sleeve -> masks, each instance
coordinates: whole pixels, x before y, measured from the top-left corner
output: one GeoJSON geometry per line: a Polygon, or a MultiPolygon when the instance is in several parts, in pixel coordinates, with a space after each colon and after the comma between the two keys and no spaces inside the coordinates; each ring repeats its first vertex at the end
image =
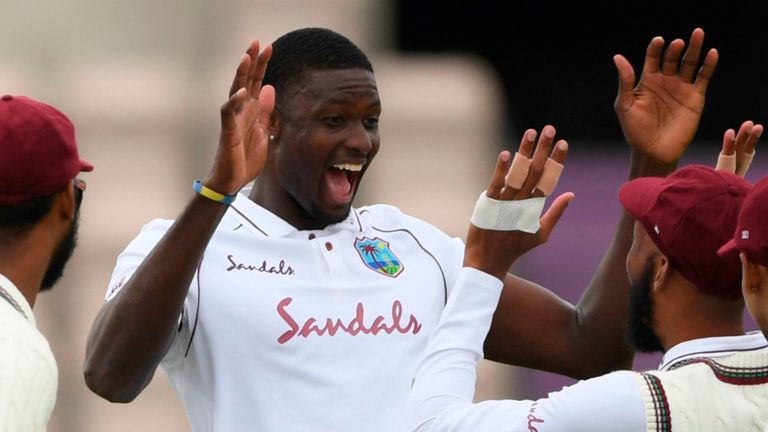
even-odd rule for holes
{"type": "Polygon", "coordinates": [[[578,383],[537,401],[525,400],[487,401],[473,404],[477,363],[482,357],[482,346],[502,289],[501,281],[477,270],[464,268],[460,273],[437,328],[431,337],[424,356],[419,363],[408,403],[404,430],[422,432],[547,431],[572,431],[577,432],[612,431],[645,432],[645,418],[643,401],[632,372],[618,372],[578,383]]]}
{"type": "MultiPolygon", "coordinates": [[[[173,220],[155,219],[144,225],[139,233],[118,256],[107,290],[105,301],[110,301],[120,292],[139,266],[159,242],[170,228],[173,220]]],[[[190,300],[187,296],[179,321],[178,329],[168,350],[161,363],[163,367],[168,368],[176,364],[183,356],[185,349],[182,342],[189,340],[191,330],[188,324],[190,312],[190,300]]],[[[197,275],[194,276],[192,283],[196,283],[197,275]]]]}
{"type": "Polygon", "coordinates": [[[105,301],[109,301],[117,295],[139,266],[169,229],[173,221],[160,219],[156,219],[144,225],[139,233],[118,256],[110,279],[105,297],[105,301]]]}
{"type": "Polygon", "coordinates": [[[55,403],[58,372],[46,359],[46,355],[39,347],[24,338],[31,336],[23,332],[19,335],[0,333],[0,431],[43,431],[46,426],[55,403]]]}

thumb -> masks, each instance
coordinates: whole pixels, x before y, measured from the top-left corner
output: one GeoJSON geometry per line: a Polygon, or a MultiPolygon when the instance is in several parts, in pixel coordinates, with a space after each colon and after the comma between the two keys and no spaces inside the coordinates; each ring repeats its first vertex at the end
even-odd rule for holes
{"type": "Polygon", "coordinates": [[[618,90],[616,99],[614,105],[615,108],[625,110],[631,106],[633,98],[633,91],[635,83],[635,74],[632,66],[624,56],[620,54],[616,54],[613,58],[618,74],[618,90]]]}
{"type": "Polygon", "coordinates": [[[560,195],[554,200],[549,208],[540,219],[540,227],[539,234],[544,242],[546,241],[569,204],[575,198],[575,194],[571,192],[567,192],[560,195]]]}

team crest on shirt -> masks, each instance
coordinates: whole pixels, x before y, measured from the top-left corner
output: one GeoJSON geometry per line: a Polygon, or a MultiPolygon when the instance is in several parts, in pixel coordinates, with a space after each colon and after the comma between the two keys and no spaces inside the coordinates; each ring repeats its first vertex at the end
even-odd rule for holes
{"type": "Polygon", "coordinates": [[[404,268],[402,263],[392,251],[388,242],[377,238],[370,239],[366,237],[361,238],[356,238],[355,243],[356,250],[367,267],[381,274],[391,277],[397,277],[402,272],[404,268]]]}

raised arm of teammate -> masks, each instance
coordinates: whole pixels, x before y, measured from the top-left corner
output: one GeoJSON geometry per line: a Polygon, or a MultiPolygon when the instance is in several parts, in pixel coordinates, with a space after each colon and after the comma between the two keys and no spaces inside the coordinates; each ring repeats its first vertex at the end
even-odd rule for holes
{"type": "MultiPolygon", "coordinates": [[[[85,381],[92,391],[113,402],[127,402],[133,400],[150,381],[173,337],[188,289],[196,268],[211,237],[228,206],[195,193],[169,230],[116,296],[105,304],[96,317],[88,339],[84,369],[85,381]]],[[[233,195],[258,175],[264,167],[267,151],[267,130],[275,99],[274,89],[270,86],[262,87],[261,81],[271,54],[271,45],[261,50],[258,41],[252,41],[241,59],[226,102],[221,107],[221,131],[217,154],[210,175],[201,183],[206,187],[223,195],[233,195]]]]}
{"type": "MultiPolygon", "coordinates": [[[[503,293],[484,347],[486,359],[556,372],[578,378],[584,378],[631,366],[633,352],[625,345],[623,332],[628,300],[628,282],[625,270],[625,259],[631,243],[633,220],[623,211],[612,241],[591,281],[575,307],[544,288],[511,274],[505,276],[503,293]]],[[[653,38],[647,48],[642,74],[637,83],[632,65],[620,54],[614,57],[619,79],[619,87],[614,107],[631,152],[629,179],[644,176],[665,176],[674,170],[678,160],[694,137],[703,110],[706,91],[718,59],[717,50],[711,49],[705,55],[702,66],[698,69],[705,33],[700,29],[694,29],[684,54],[685,42],[677,38],[667,46],[661,37],[653,38]]]]}

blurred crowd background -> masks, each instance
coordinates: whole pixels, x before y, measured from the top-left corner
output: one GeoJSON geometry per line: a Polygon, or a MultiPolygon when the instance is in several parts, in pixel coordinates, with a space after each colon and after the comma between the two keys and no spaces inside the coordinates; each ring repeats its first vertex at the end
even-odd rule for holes
{"type": "MultiPolygon", "coordinates": [[[[750,119],[763,124],[767,118],[768,35],[760,28],[768,8],[764,2],[731,2],[726,5],[641,3],[592,6],[583,2],[472,2],[384,0],[180,0],[132,2],[5,0],[0,5],[0,93],[29,95],[60,107],[75,123],[82,156],[95,164],[96,170],[83,177],[89,183],[82,210],[79,247],[59,286],[38,298],[35,311],[60,365],[59,397],[49,432],[189,431],[183,409],[161,370],[138,399],[129,405],[110,404],[91,393],[83,383],[82,368],[87,332],[102,302],[116,256],[151,218],[174,218],[191,195],[192,180],[207,175],[218,140],[219,112],[241,53],[253,37],[267,43],[289,30],[306,26],[326,26],[347,35],[369,54],[374,66],[384,109],[381,122],[382,149],[364,182],[355,205],[385,202],[431,222],[453,236],[463,237],[476,196],[485,187],[499,149],[515,148],[524,129],[552,124],[572,146],[558,190],[577,194],[549,243],[519,260],[513,271],[550,288],[570,302],[576,302],[609,243],[619,212],[616,190],[626,178],[629,152],[611,107],[617,86],[612,54],[624,53],[639,73],[646,45],[655,35],[686,40],[697,25],[706,31],[705,48],[718,47],[721,60],[710,88],[701,129],[682,163],[714,164],[724,131],[750,119]]],[[[476,398],[537,398],[574,381],[567,378],[483,361],[476,398]]],[[[768,174],[768,158],[759,150],[748,180],[768,174]]],[[[655,368],[660,356],[638,356],[634,368],[655,368]]],[[[747,329],[755,325],[745,316],[747,329]]]]}

